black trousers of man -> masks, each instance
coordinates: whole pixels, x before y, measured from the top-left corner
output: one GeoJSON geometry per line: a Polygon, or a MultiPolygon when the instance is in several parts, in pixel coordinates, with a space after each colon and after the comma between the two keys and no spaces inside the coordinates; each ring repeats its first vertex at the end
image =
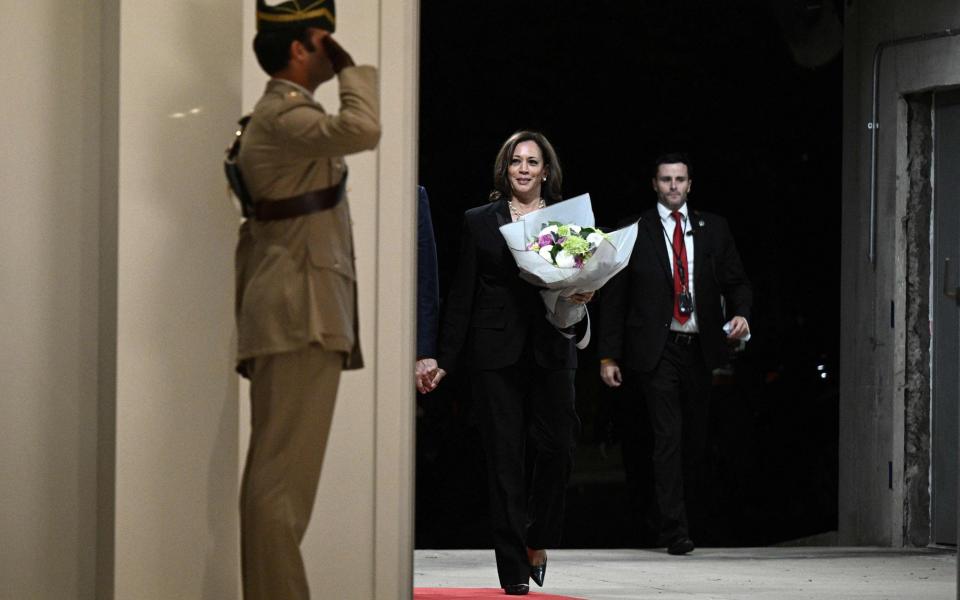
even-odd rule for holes
{"type": "Polygon", "coordinates": [[[559,546],[563,521],[566,488],[572,468],[574,451],[580,427],[574,401],[574,369],[551,370],[528,364],[494,370],[480,371],[473,374],[473,391],[478,411],[489,481],[489,510],[499,578],[502,587],[528,582],[530,570],[525,548],[542,549],[559,546]],[[534,443],[533,473],[527,478],[525,461],[528,436],[534,443]]]}
{"type": "Polygon", "coordinates": [[[647,406],[654,437],[653,462],[656,498],[661,517],[659,545],[668,545],[680,539],[690,537],[688,510],[694,523],[698,523],[700,517],[698,484],[702,479],[702,467],[707,439],[707,426],[711,375],[704,362],[698,336],[683,336],[670,333],[662,357],[653,370],[638,374],[647,406]]]}
{"type": "Polygon", "coordinates": [[[617,438],[620,442],[625,476],[628,521],[630,545],[642,548],[651,548],[659,546],[660,516],[655,493],[652,457],[654,447],[653,434],[646,402],[638,373],[632,372],[626,374],[623,387],[608,389],[608,398],[614,403],[615,411],[612,416],[617,438]]]}

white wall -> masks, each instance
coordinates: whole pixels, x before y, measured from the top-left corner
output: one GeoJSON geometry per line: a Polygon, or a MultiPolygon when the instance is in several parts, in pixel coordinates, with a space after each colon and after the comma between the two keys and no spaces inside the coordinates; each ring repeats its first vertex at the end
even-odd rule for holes
{"type": "Polygon", "coordinates": [[[0,520],[0,599],[93,599],[96,528],[95,515],[97,371],[99,102],[99,12],[96,0],[69,3],[7,3],[0,24],[0,53],[3,57],[0,138],[0,333],[0,520]]]}
{"type": "Polygon", "coordinates": [[[119,1],[119,50],[116,189],[116,321],[114,597],[121,599],[236,598],[237,546],[237,382],[232,370],[234,358],[233,293],[233,253],[238,217],[226,194],[221,160],[240,110],[240,61],[242,9],[236,0],[172,1],[157,3],[119,1]]]}

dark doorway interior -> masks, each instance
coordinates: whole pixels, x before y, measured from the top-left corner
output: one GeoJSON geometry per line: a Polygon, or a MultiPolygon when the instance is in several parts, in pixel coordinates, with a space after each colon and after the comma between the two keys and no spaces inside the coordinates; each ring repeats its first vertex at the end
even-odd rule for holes
{"type": "MultiPolygon", "coordinates": [[[[698,545],[765,545],[837,529],[837,361],[839,334],[839,285],[842,70],[839,56],[816,70],[796,66],[768,2],[705,3],[683,2],[441,2],[422,2],[420,181],[429,190],[440,258],[441,297],[454,273],[462,211],[487,201],[494,155],[505,137],[521,127],[541,130],[554,142],[563,165],[566,196],[590,192],[599,224],[610,226],[654,203],[648,164],[660,152],[681,149],[692,153],[695,169],[691,206],[727,216],[754,289],[753,339],[726,372],[716,376],[711,412],[710,473],[705,520],[693,531],[698,545]]],[[[643,504],[648,491],[643,432],[626,425],[633,403],[629,393],[613,394],[602,387],[592,347],[581,353],[577,402],[584,426],[568,500],[566,547],[626,547],[646,545],[643,504]]],[[[468,377],[447,379],[436,392],[418,399],[416,547],[421,548],[491,547],[487,527],[484,459],[472,417],[468,377]]]]}

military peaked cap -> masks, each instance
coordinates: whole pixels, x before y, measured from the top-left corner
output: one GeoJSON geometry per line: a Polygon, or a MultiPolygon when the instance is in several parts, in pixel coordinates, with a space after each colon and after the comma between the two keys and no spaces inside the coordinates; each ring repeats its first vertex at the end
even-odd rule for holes
{"type": "Polygon", "coordinates": [[[336,22],[334,0],[288,0],[269,6],[265,0],[257,0],[257,31],[273,31],[295,27],[315,27],[334,33],[336,22]]]}

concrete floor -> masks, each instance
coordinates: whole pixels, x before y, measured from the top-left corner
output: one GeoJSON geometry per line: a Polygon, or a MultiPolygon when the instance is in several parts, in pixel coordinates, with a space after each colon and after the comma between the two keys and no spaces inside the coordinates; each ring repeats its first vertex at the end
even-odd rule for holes
{"type": "MultiPolygon", "coordinates": [[[[550,550],[544,592],[594,600],[635,599],[680,600],[953,600],[956,596],[956,554],[951,551],[872,548],[800,547],[770,547],[766,548],[705,548],[683,557],[670,556],[662,550],[550,550]]],[[[498,584],[493,550],[418,550],[415,554],[414,587],[496,588],[498,584]]]]}

